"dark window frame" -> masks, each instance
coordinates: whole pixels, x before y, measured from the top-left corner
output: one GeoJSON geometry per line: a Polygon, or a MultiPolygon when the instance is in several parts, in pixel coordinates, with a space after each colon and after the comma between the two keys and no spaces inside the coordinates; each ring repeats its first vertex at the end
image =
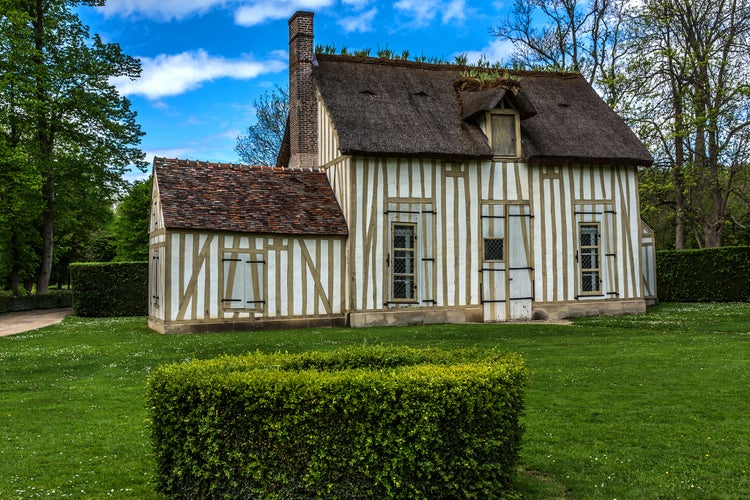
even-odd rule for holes
{"type": "Polygon", "coordinates": [[[393,303],[415,302],[417,298],[417,224],[406,222],[393,222],[391,226],[391,253],[392,257],[390,265],[391,299],[393,303]],[[407,227],[411,229],[411,246],[397,246],[398,230],[401,227],[407,227]],[[397,269],[400,261],[403,261],[404,269],[400,270],[397,269]],[[404,285],[403,294],[400,290],[399,282],[404,285]],[[411,258],[408,257],[410,252],[411,258]],[[407,265],[410,261],[411,265],[407,265]]]}
{"type": "Polygon", "coordinates": [[[504,238],[484,238],[484,260],[490,262],[505,262],[505,249],[504,247],[505,243],[504,238]],[[497,254],[493,250],[497,251],[498,247],[500,253],[498,258],[497,254]]]}
{"type": "Polygon", "coordinates": [[[579,222],[578,235],[579,250],[578,255],[579,283],[580,293],[582,296],[589,295],[601,296],[602,288],[602,259],[601,236],[601,223],[597,222],[579,222]],[[589,237],[588,242],[584,239],[587,235],[589,237]],[[591,236],[595,237],[595,241],[592,241],[591,236]]]}

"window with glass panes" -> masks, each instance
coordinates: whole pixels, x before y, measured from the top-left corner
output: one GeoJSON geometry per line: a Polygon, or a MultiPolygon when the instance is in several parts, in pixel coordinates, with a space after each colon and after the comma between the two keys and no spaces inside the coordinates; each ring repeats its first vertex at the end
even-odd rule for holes
{"type": "Polygon", "coordinates": [[[416,274],[415,270],[416,256],[416,225],[412,224],[394,224],[392,227],[392,255],[393,255],[391,267],[392,271],[392,299],[398,301],[413,301],[416,297],[416,274]]]}
{"type": "Polygon", "coordinates": [[[601,273],[600,264],[600,257],[601,253],[600,242],[600,229],[599,224],[581,224],[579,227],[579,236],[580,240],[579,253],[579,259],[581,291],[584,294],[591,294],[600,292],[601,288],[600,283],[600,277],[601,273]]]}

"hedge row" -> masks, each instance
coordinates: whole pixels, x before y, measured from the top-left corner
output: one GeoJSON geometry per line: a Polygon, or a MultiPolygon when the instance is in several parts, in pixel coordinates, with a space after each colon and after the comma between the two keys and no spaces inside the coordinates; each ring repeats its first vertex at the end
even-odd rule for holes
{"type": "Polygon", "coordinates": [[[657,288],[660,301],[671,302],[737,302],[750,300],[750,247],[725,247],[721,248],[694,250],[666,251],[657,252],[656,266],[657,270],[657,288]]]}
{"type": "Polygon", "coordinates": [[[71,264],[70,268],[73,293],[73,306],[76,315],[94,317],[133,316],[143,316],[148,314],[148,262],[132,262],[128,263],[79,263],[71,264]]]}
{"type": "Polygon", "coordinates": [[[520,356],[466,350],[456,351],[418,350],[407,348],[359,347],[329,353],[281,354],[256,354],[158,367],[149,380],[147,395],[157,467],[158,490],[179,498],[502,498],[512,489],[522,432],[518,417],[522,410],[526,371],[520,356]]]}
{"type": "Polygon", "coordinates": [[[72,292],[69,290],[52,290],[45,294],[39,295],[35,294],[15,297],[11,296],[0,296],[0,313],[23,311],[38,309],[46,309],[72,307],[72,292]]]}

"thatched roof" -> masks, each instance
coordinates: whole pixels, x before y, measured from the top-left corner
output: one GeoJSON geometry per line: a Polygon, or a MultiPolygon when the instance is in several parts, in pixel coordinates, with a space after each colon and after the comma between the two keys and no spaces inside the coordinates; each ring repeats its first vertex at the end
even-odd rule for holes
{"type": "Polygon", "coordinates": [[[341,153],[349,155],[403,156],[420,156],[438,158],[492,158],[492,150],[475,120],[477,114],[494,109],[504,98],[516,108],[521,116],[522,147],[524,158],[530,162],[564,161],[648,165],[653,160],[645,147],[619,116],[610,109],[580,75],[540,72],[508,72],[512,80],[474,89],[460,81],[465,80],[456,66],[319,54],[313,73],[316,84],[339,136],[341,153]]]}
{"type": "Polygon", "coordinates": [[[348,235],[347,226],[324,172],[316,170],[287,169],[158,158],[154,160],[154,174],[157,179],[165,226],[171,229],[226,231],[248,233],[296,235],[348,235]]]}

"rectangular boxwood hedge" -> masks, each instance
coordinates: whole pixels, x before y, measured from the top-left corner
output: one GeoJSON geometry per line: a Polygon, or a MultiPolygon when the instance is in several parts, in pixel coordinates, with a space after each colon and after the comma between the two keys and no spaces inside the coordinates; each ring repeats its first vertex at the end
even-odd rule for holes
{"type": "Polygon", "coordinates": [[[93,317],[136,316],[144,316],[148,314],[148,262],[120,262],[116,263],[79,263],[71,264],[70,268],[73,293],[73,307],[76,315],[93,317]]]}
{"type": "Polygon", "coordinates": [[[657,288],[660,301],[671,302],[740,302],[750,300],[750,247],[724,247],[698,250],[663,251],[657,252],[656,266],[657,270],[657,288]]]}
{"type": "Polygon", "coordinates": [[[66,308],[72,306],[72,292],[69,290],[50,290],[48,293],[40,295],[34,294],[22,296],[4,296],[0,295],[0,313],[24,311],[39,309],[66,308]]]}
{"type": "Polygon", "coordinates": [[[169,365],[158,368],[149,379],[147,395],[157,467],[158,490],[178,498],[501,498],[511,494],[522,432],[519,416],[522,410],[526,371],[520,355],[470,350],[447,351],[376,347],[359,347],[324,353],[286,354],[257,354],[169,365]]]}

